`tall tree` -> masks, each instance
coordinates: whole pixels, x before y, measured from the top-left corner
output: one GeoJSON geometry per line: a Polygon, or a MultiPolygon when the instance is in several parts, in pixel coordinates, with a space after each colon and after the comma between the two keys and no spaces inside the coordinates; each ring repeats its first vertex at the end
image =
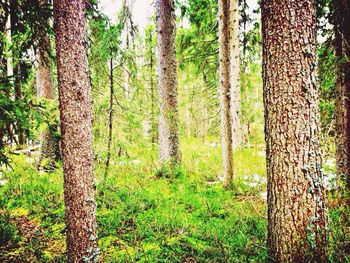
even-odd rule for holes
{"type": "Polygon", "coordinates": [[[325,260],[326,224],[325,190],[323,183],[321,150],[319,136],[319,129],[317,65],[316,22],[314,1],[284,0],[280,1],[264,0],[262,4],[263,62],[264,102],[265,110],[265,136],[267,148],[268,206],[268,255],[278,262],[303,262],[310,261],[317,262],[325,260]]]}
{"type": "MultiPolygon", "coordinates": [[[[12,62],[14,83],[15,99],[16,101],[20,101],[22,98],[22,84],[23,70],[25,65],[22,60],[22,54],[21,50],[14,49],[12,53],[12,62]]],[[[19,22],[19,14],[20,10],[17,0],[10,0],[10,18],[11,34],[11,38],[18,38],[20,33],[19,22]]],[[[20,122],[15,125],[17,126],[18,144],[23,146],[25,143],[25,137],[23,128],[20,122]]]]}
{"type": "Polygon", "coordinates": [[[177,99],[178,95],[177,84],[177,69],[176,54],[175,37],[176,33],[175,14],[175,5],[174,0],[156,0],[156,20],[158,44],[158,52],[159,100],[160,108],[159,131],[159,161],[161,165],[170,165],[172,168],[179,164],[181,160],[181,156],[179,146],[178,115],[178,103],[177,99]]]}
{"type": "MultiPolygon", "coordinates": [[[[5,54],[5,41],[0,41],[0,93],[0,100],[1,102],[6,99],[8,98],[7,89],[8,84],[7,77],[7,62],[5,54]]],[[[4,119],[3,113],[4,112],[0,111],[0,114],[2,121],[0,121],[0,163],[1,163],[7,159],[3,153],[4,143],[4,139],[6,132],[7,125],[8,125],[4,119]]],[[[3,5],[1,6],[0,7],[0,36],[1,40],[6,38],[6,23],[8,18],[9,12],[7,6],[3,5]]]]}
{"type": "Polygon", "coordinates": [[[219,65],[220,99],[221,121],[221,131],[222,151],[223,167],[224,185],[226,189],[232,187],[233,175],[233,171],[232,126],[232,113],[230,105],[231,101],[230,98],[231,94],[230,75],[231,70],[230,63],[230,25],[229,21],[230,9],[230,1],[226,0],[219,0],[218,4],[219,16],[219,65]]]}
{"type": "Polygon", "coordinates": [[[61,130],[62,139],[61,144],[63,159],[65,206],[67,231],[67,254],[68,262],[98,262],[98,257],[96,221],[95,182],[93,171],[92,132],[92,122],[90,88],[87,54],[86,20],[85,16],[86,0],[54,0],[54,8],[58,77],[61,130]]]}
{"type": "MultiPolygon", "coordinates": [[[[43,98],[48,101],[52,101],[55,99],[55,95],[53,81],[52,76],[51,63],[50,52],[51,48],[49,36],[46,31],[43,36],[39,38],[39,42],[37,45],[37,61],[36,78],[37,94],[39,98],[43,98]]],[[[40,148],[39,165],[43,165],[43,159],[48,161],[44,168],[49,168],[54,165],[54,161],[58,159],[59,155],[59,148],[58,141],[53,133],[56,127],[47,127],[40,135],[40,148]]],[[[40,0],[40,8],[47,8],[48,3],[47,0],[40,0]]],[[[48,22],[47,25],[48,28],[48,22]]]]}
{"type": "Polygon", "coordinates": [[[338,71],[336,85],[336,112],[335,116],[336,122],[336,155],[337,173],[346,181],[347,189],[350,189],[350,100],[350,31],[350,7],[348,1],[344,0],[334,0],[335,11],[334,14],[335,46],[335,50],[338,61],[338,71]]]}
{"type": "Polygon", "coordinates": [[[227,0],[229,3],[229,10],[228,14],[229,24],[229,33],[230,61],[229,63],[230,67],[230,96],[231,102],[230,102],[232,122],[232,137],[233,147],[235,148],[239,147],[242,143],[241,111],[240,81],[240,59],[239,52],[240,54],[239,45],[239,7],[238,0],[227,0]]]}

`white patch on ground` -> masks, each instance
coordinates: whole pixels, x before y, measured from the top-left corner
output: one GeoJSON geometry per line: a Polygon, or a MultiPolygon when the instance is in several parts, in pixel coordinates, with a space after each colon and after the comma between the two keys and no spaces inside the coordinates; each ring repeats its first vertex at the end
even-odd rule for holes
{"type": "Polygon", "coordinates": [[[267,199],[267,192],[264,192],[260,193],[261,198],[266,201],[267,199]]]}
{"type": "Polygon", "coordinates": [[[259,151],[257,154],[260,156],[266,156],[266,151],[259,151]]]}
{"type": "Polygon", "coordinates": [[[0,180],[0,186],[4,186],[8,181],[6,180],[0,180]]]}
{"type": "Polygon", "coordinates": [[[336,165],[336,160],[334,159],[327,159],[324,164],[329,166],[330,168],[334,168],[336,165]]]}
{"type": "Polygon", "coordinates": [[[135,159],[137,160],[130,160],[120,161],[116,164],[121,165],[123,166],[124,165],[135,165],[143,163],[141,162],[143,161],[139,160],[135,159]]]}
{"type": "Polygon", "coordinates": [[[8,181],[4,179],[2,179],[2,175],[3,175],[1,171],[0,172],[0,186],[4,186],[8,181]]]}
{"type": "Polygon", "coordinates": [[[246,175],[244,176],[244,180],[243,184],[248,185],[251,187],[256,187],[267,182],[266,178],[257,174],[253,174],[251,175],[246,175]]]}
{"type": "Polygon", "coordinates": [[[337,187],[337,175],[333,173],[327,173],[329,174],[324,174],[324,185],[326,189],[330,191],[331,190],[335,190],[337,187]]]}
{"type": "Polygon", "coordinates": [[[215,148],[216,147],[220,147],[221,146],[220,143],[214,142],[213,142],[209,144],[209,147],[215,148]]]}
{"type": "Polygon", "coordinates": [[[29,163],[34,163],[35,161],[35,159],[33,158],[26,158],[26,162],[29,163]]]}

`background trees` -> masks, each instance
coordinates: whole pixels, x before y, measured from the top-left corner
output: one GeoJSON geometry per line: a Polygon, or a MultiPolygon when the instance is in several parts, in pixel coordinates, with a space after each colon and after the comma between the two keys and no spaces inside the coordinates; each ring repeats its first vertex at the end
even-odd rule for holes
{"type": "MultiPolygon", "coordinates": [[[[349,230],[345,222],[349,210],[336,197],[341,186],[335,175],[334,138],[341,129],[335,130],[334,110],[345,110],[342,103],[335,105],[335,82],[337,63],[333,45],[334,29],[328,25],[334,11],[330,1],[317,1],[317,17],[319,45],[315,46],[315,20],[311,19],[309,1],[299,8],[300,1],[284,1],[281,9],[273,3],[274,15],[265,16],[269,27],[266,72],[269,91],[266,101],[277,102],[268,105],[269,170],[267,183],[266,174],[261,68],[260,8],[257,1],[222,1],[229,13],[240,11],[239,24],[236,16],[226,14],[225,47],[225,70],[231,72],[239,67],[240,89],[232,93],[233,81],[225,78],[227,107],[241,90],[241,105],[242,143],[227,160],[235,166],[235,174],[228,186],[235,185],[232,191],[222,190],[222,153],[220,145],[220,113],[219,36],[218,0],[173,1],[158,1],[163,4],[172,4],[167,17],[174,20],[160,34],[161,42],[157,42],[156,6],[129,0],[121,1],[119,13],[108,17],[100,9],[105,1],[84,1],[86,9],[86,28],[80,28],[71,40],[75,46],[85,30],[84,46],[73,56],[57,56],[53,50],[50,55],[53,65],[57,62],[69,76],[69,82],[59,83],[69,91],[64,93],[64,111],[72,105],[76,106],[62,124],[66,128],[61,135],[70,151],[63,167],[70,184],[77,184],[73,189],[80,199],[74,199],[75,205],[81,201],[83,209],[69,218],[71,222],[78,222],[86,210],[93,209],[92,199],[80,193],[94,193],[90,183],[84,188],[83,181],[92,179],[90,135],[93,141],[94,174],[96,178],[96,217],[99,225],[98,238],[103,262],[130,261],[144,261],[197,262],[216,261],[263,262],[268,257],[266,248],[267,222],[266,183],[270,188],[269,195],[270,211],[286,203],[270,220],[270,253],[276,248],[283,259],[290,256],[288,247],[296,242],[289,234],[301,235],[306,245],[299,256],[312,259],[309,252],[316,248],[315,257],[321,257],[322,251],[317,251],[317,239],[322,243],[323,227],[321,217],[304,216],[323,205],[321,184],[326,187],[329,204],[329,240],[324,246],[328,251],[327,260],[340,263],[348,258],[349,230]],[[157,89],[158,43],[166,56],[162,57],[167,70],[160,81],[177,91],[177,120],[170,118],[181,145],[181,170],[176,163],[168,170],[159,170],[157,148],[163,149],[164,144],[158,140],[159,95],[157,89]],[[317,125],[315,81],[317,67],[320,80],[319,92],[321,124],[317,125]],[[239,32],[240,62],[233,62],[238,53],[232,54],[233,34],[239,32]],[[82,119],[81,114],[87,111],[91,100],[92,123],[76,121],[82,119]],[[77,55],[85,55],[77,70],[68,66],[77,55]],[[149,8],[149,19],[138,24],[140,13],[149,8]],[[321,182],[321,168],[319,144],[323,149],[322,173],[326,182],[321,182]],[[70,136],[83,129],[87,137],[82,139],[70,136]],[[73,176],[85,172],[79,168],[88,170],[81,179],[73,176]],[[282,223],[283,217],[296,224],[291,225],[282,223]],[[310,157],[306,152],[305,143],[310,143],[310,157]],[[272,242],[279,237],[281,241],[276,247],[272,242]],[[299,14],[294,20],[286,14],[299,14]],[[85,50],[90,65],[87,71],[85,50]],[[90,100],[87,92],[91,84],[90,100]],[[270,179],[278,179],[275,185],[270,179]],[[321,137],[315,136],[320,129],[321,137]],[[82,158],[87,149],[87,158],[82,158]],[[315,58],[317,49],[319,60],[315,58]]],[[[17,0],[18,32],[10,38],[9,30],[1,30],[1,61],[25,62],[26,74],[20,75],[22,98],[15,99],[15,77],[8,73],[8,63],[1,63],[0,121],[1,155],[13,167],[0,166],[0,261],[20,261],[24,258],[32,262],[65,261],[66,230],[62,162],[52,162],[57,169],[37,169],[36,164],[39,159],[37,148],[41,132],[58,124],[57,102],[37,98],[36,90],[40,87],[40,55],[49,56],[43,48],[49,44],[41,39],[47,36],[54,42],[51,26],[52,5],[36,0],[17,0]],[[22,128],[28,145],[18,146],[18,127],[22,128]]],[[[0,4],[0,28],[10,12],[10,0],[0,4]]],[[[51,74],[54,91],[58,85],[56,67],[44,71],[51,74]]],[[[77,245],[95,247],[95,235],[77,245]]],[[[70,241],[69,256],[76,250],[70,241]]],[[[74,7],[82,11],[82,0],[74,7]]],[[[75,224],[68,224],[70,234],[75,224]]],[[[93,225],[93,217],[89,217],[88,223],[93,225]]],[[[61,31],[61,36],[71,31],[61,31]]],[[[164,94],[173,95],[168,89],[164,94]]],[[[85,237],[90,233],[84,228],[85,237]]],[[[60,138],[58,130],[54,137],[60,138]]]]}
{"type": "Polygon", "coordinates": [[[349,64],[350,52],[350,30],[348,25],[350,21],[350,9],[345,1],[335,1],[334,2],[335,9],[334,16],[335,40],[335,50],[338,68],[337,73],[336,90],[337,94],[336,101],[336,137],[337,141],[336,146],[337,172],[345,181],[349,189],[350,183],[349,159],[350,145],[350,126],[349,122],[350,118],[349,112],[350,106],[349,102],[350,80],[350,68],[349,64]]]}

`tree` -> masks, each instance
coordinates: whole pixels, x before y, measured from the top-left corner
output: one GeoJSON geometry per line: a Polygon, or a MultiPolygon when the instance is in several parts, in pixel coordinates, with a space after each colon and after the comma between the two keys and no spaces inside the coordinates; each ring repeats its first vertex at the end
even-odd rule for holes
{"type": "Polygon", "coordinates": [[[235,148],[239,147],[242,143],[241,111],[240,86],[240,66],[239,33],[239,9],[238,0],[228,0],[229,4],[229,12],[228,16],[229,24],[229,33],[230,63],[229,61],[230,69],[230,104],[232,123],[232,139],[233,147],[235,148]]]}
{"type": "MultiPolygon", "coordinates": [[[[37,54],[37,62],[36,77],[37,93],[38,97],[52,102],[55,98],[55,95],[53,82],[51,68],[51,61],[50,52],[51,48],[49,36],[46,31],[39,39],[37,54]]],[[[42,165],[46,162],[43,160],[47,160],[47,165],[43,168],[49,168],[54,165],[55,160],[59,159],[59,148],[58,139],[54,136],[54,132],[56,129],[56,127],[47,127],[40,135],[40,148],[39,165],[42,165]]],[[[44,8],[48,5],[47,0],[41,0],[40,3],[41,7],[44,8]]]]}
{"type": "Polygon", "coordinates": [[[314,1],[300,1],[288,0],[278,1],[264,0],[262,4],[263,46],[263,71],[266,143],[267,147],[268,205],[268,250],[269,256],[278,262],[291,262],[320,261],[325,260],[326,246],[326,221],[325,190],[323,185],[322,164],[319,131],[316,28],[315,9],[314,1]]]}
{"type": "Polygon", "coordinates": [[[334,25],[335,33],[335,49],[338,65],[336,85],[336,111],[335,115],[336,123],[336,159],[337,173],[345,180],[348,189],[350,189],[350,167],[349,163],[350,157],[350,93],[350,30],[349,26],[350,22],[350,8],[346,0],[334,0],[335,12],[334,11],[335,21],[334,25]]]}
{"type": "Polygon", "coordinates": [[[232,122],[232,113],[230,105],[231,101],[230,98],[231,94],[230,75],[231,70],[230,63],[230,26],[229,22],[230,8],[230,1],[223,0],[219,0],[218,4],[219,14],[219,71],[220,93],[221,124],[221,132],[222,150],[223,166],[224,186],[228,188],[232,187],[233,175],[233,165],[232,122]]]}
{"type": "MultiPolygon", "coordinates": [[[[23,96],[22,91],[23,76],[23,72],[25,69],[25,65],[23,62],[22,57],[21,50],[14,50],[12,56],[13,54],[12,61],[14,84],[15,98],[16,102],[22,100],[23,96]]],[[[18,36],[21,32],[19,24],[19,15],[20,10],[19,5],[17,0],[10,0],[10,18],[11,34],[11,38],[18,38],[18,36]]],[[[20,122],[15,126],[17,126],[18,144],[23,146],[25,143],[25,137],[23,128],[20,122]]]]}
{"type": "Polygon", "coordinates": [[[54,0],[54,7],[57,61],[61,130],[61,146],[63,159],[65,206],[67,231],[67,256],[69,262],[98,262],[96,219],[95,184],[93,170],[92,133],[92,122],[89,73],[88,68],[85,8],[86,0],[54,0]]]}
{"type": "Polygon", "coordinates": [[[159,94],[160,113],[159,122],[159,161],[161,166],[168,165],[173,168],[180,164],[181,156],[179,146],[178,115],[178,104],[177,99],[178,95],[177,86],[177,68],[176,55],[175,36],[176,32],[175,17],[175,4],[173,0],[156,0],[156,22],[158,42],[158,72],[159,82],[158,80],[159,94]]]}

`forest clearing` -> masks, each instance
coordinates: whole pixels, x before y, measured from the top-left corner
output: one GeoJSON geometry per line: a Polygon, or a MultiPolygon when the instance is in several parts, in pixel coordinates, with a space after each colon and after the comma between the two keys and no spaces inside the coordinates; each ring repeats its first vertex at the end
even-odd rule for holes
{"type": "Polygon", "coordinates": [[[2,0],[0,4],[0,262],[350,262],[350,116],[350,6],[347,0],[262,0],[120,0],[2,0]]]}

